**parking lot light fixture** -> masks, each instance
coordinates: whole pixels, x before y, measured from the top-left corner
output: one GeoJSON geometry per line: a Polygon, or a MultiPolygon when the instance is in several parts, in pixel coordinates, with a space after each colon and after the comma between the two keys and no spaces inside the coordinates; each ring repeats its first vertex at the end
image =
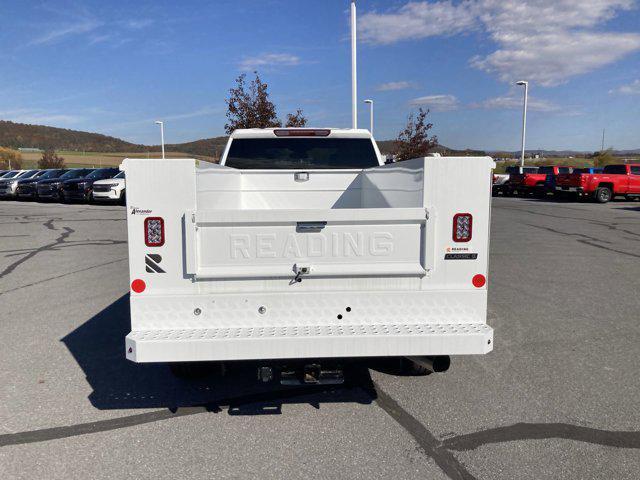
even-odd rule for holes
{"type": "Polygon", "coordinates": [[[363,103],[369,104],[370,108],[370,132],[373,137],[374,116],[373,107],[374,103],[372,99],[367,99],[363,101],[365,102],[363,103]]]}
{"type": "Polygon", "coordinates": [[[165,155],[164,136],[164,125],[162,121],[156,121],[154,122],[160,126],[161,138],[161,145],[162,155],[162,159],[165,159],[165,155]]]}
{"type": "Polygon", "coordinates": [[[515,83],[518,85],[524,86],[524,91],[523,114],[522,130],[521,149],[521,167],[524,167],[525,148],[526,126],[526,118],[528,95],[528,88],[529,82],[522,80],[515,83]]]}

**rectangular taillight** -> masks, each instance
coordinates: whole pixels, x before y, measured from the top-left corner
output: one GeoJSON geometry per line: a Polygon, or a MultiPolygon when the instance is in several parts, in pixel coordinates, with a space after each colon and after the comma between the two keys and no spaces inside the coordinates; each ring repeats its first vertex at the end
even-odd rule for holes
{"type": "Polygon", "coordinates": [[[151,247],[158,247],[164,245],[164,220],[160,217],[147,217],[144,222],[145,241],[146,246],[151,247]]]}
{"type": "Polygon", "coordinates": [[[453,241],[458,242],[467,242],[471,240],[472,236],[472,215],[468,213],[459,213],[453,216],[453,241]]]}

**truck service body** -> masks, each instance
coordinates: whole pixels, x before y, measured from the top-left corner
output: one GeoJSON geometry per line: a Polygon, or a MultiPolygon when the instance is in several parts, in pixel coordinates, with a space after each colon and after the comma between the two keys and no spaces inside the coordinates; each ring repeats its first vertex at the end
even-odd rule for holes
{"type": "Polygon", "coordinates": [[[488,157],[427,157],[386,165],[368,131],[353,129],[237,129],[230,137],[219,165],[188,159],[125,159],[121,168],[126,172],[129,263],[131,282],[131,332],[125,339],[126,358],[135,362],[184,362],[372,357],[438,356],[487,353],[493,349],[493,330],[486,324],[488,256],[492,159],[488,157]]]}

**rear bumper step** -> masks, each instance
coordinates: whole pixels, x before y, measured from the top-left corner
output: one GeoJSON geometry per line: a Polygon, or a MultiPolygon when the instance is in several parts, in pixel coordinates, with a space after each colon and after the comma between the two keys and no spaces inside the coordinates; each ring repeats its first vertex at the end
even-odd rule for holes
{"type": "Polygon", "coordinates": [[[493,350],[493,329],[484,323],[424,324],[383,324],[282,326],[276,327],[264,326],[229,328],[154,330],[134,330],[125,338],[126,358],[138,363],[155,362],[245,360],[316,358],[405,356],[483,354],[493,350]]]}

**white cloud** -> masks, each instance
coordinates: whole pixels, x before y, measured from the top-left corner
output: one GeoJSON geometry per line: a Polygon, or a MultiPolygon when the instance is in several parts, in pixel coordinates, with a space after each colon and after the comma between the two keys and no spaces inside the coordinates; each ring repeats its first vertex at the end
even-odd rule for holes
{"type": "Polygon", "coordinates": [[[636,0],[491,0],[467,0],[454,5],[451,1],[412,2],[387,13],[370,12],[360,18],[360,30],[363,41],[376,44],[386,44],[406,40],[463,33],[475,29],[483,29],[496,44],[496,48],[490,55],[473,57],[470,63],[474,67],[496,75],[500,80],[509,82],[523,77],[539,85],[548,86],[560,84],[575,76],[587,73],[615,62],[627,55],[640,49],[640,34],[601,30],[605,23],[621,12],[636,7],[636,0]]]}
{"type": "Polygon", "coordinates": [[[449,1],[441,1],[439,2],[412,2],[408,3],[392,13],[385,13],[369,12],[361,15],[358,21],[359,38],[365,42],[375,44],[388,44],[403,40],[424,38],[432,36],[451,35],[461,32],[473,27],[475,19],[474,3],[466,1],[456,5],[449,1]]]}
{"type": "Polygon", "coordinates": [[[151,25],[155,22],[153,19],[146,18],[142,18],[138,19],[134,19],[123,22],[123,25],[127,28],[134,30],[137,30],[145,28],[151,25]]]}
{"type": "Polygon", "coordinates": [[[53,113],[40,110],[26,109],[16,109],[14,110],[10,110],[0,111],[0,118],[19,123],[34,124],[43,125],[41,124],[58,125],[70,125],[75,124],[83,120],[83,117],[74,115],[53,113]]]}
{"type": "MultiPolygon", "coordinates": [[[[508,95],[504,96],[491,98],[470,105],[471,108],[490,109],[522,109],[523,105],[523,98],[515,96],[508,95]]],[[[546,112],[556,112],[562,109],[561,107],[547,100],[531,98],[528,99],[528,110],[546,112]]]]}
{"type": "Polygon", "coordinates": [[[627,85],[623,85],[615,89],[609,91],[610,94],[634,95],[640,95],[640,79],[637,79],[631,83],[627,85]]]}
{"type": "Polygon", "coordinates": [[[374,90],[381,91],[394,91],[408,89],[414,85],[410,82],[406,81],[395,81],[393,82],[389,82],[378,85],[374,90]]]}
{"type": "Polygon", "coordinates": [[[58,42],[66,37],[88,33],[93,31],[97,28],[101,26],[101,23],[93,19],[83,19],[63,27],[59,26],[42,35],[35,38],[29,42],[29,45],[44,45],[58,42]]]}
{"type": "Polygon", "coordinates": [[[456,110],[459,106],[458,99],[452,95],[444,95],[429,95],[416,98],[410,101],[410,105],[415,106],[423,106],[437,112],[456,110]]]}
{"type": "Polygon", "coordinates": [[[280,53],[270,53],[251,57],[245,57],[239,64],[240,69],[244,71],[251,71],[261,67],[271,68],[279,66],[294,66],[300,64],[300,58],[292,54],[280,53]]]}

